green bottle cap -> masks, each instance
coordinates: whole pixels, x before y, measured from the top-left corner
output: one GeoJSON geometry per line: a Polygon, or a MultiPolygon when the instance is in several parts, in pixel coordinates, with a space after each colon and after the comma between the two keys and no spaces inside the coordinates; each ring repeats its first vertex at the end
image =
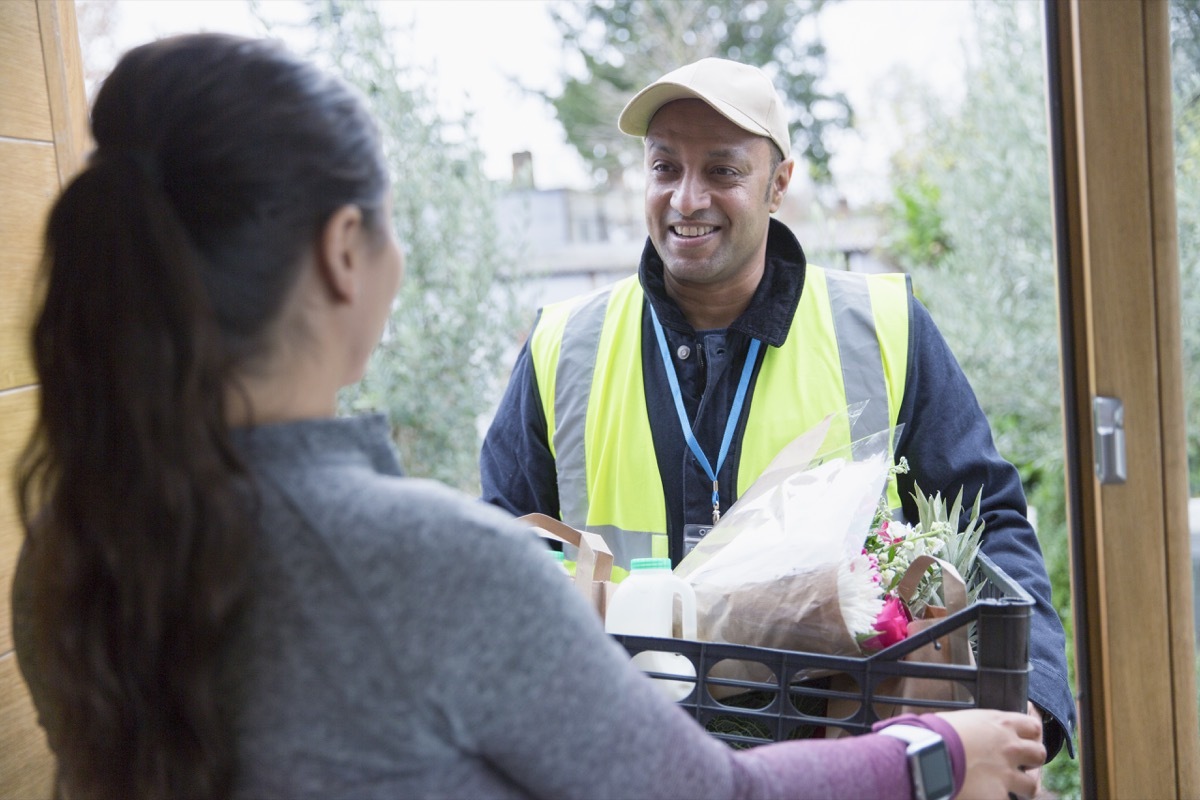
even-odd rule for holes
{"type": "Polygon", "coordinates": [[[671,563],[669,558],[635,558],[631,560],[631,571],[664,569],[663,570],[671,570],[671,563]]]}

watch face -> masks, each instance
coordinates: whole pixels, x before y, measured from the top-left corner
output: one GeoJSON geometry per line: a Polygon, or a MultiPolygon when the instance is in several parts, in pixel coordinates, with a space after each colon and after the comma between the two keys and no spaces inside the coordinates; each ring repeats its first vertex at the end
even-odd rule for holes
{"type": "Polygon", "coordinates": [[[922,748],[916,755],[917,772],[921,777],[923,796],[929,800],[951,797],[954,787],[952,768],[948,752],[944,742],[939,741],[934,745],[922,748]]]}

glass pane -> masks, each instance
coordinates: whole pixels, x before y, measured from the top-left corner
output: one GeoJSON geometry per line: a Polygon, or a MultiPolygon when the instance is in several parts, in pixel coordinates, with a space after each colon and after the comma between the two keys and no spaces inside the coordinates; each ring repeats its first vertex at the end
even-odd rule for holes
{"type": "MultiPolygon", "coordinates": [[[[850,40],[881,48],[894,60],[855,103],[861,147],[885,153],[881,194],[850,203],[851,213],[876,218],[879,236],[868,252],[877,262],[911,273],[918,298],[926,305],[968,377],[993,429],[999,451],[1019,469],[1051,578],[1054,603],[1066,628],[1073,692],[1074,670],[1069,557],[1065,512],[1057,305],[1046,115],[1043,9],[1039,2],[913,5],[931,18],[918,17],[891,46],[885,41],[887,20],[863,20],[850,40]],[[899,59],[900,41],[905,51],[923,54],[920,59],[899,59]]],[[[1062,798],[1080,794],[1079,763],[1062,754],[1043,771],[1043,787],[1062,798]]],[[[882,11],[880,4],[852,2],[829,7],[828,18],[882,11]]],[[[840,173],[835,160],[834,176],[855,178],[837,187],[842,195],[860,183],[854,173],[840,173]]],[[[830,82],[841,80],[843,73],[831,65],[830,82]]],[[[825,212],[834,231],[838,212],[825,212]]],[[[847,59],[842,69],[855,69],[854,59],[847,59]]]]}
{"type": "MultiPolygon", "coordinates": [[[[1189,507],[1195,619],[1200,643],[1200,327],[1195,323],[1200,313],[1200,0],[1172,0],[1169,7],[1171,24],[1173,111],[1174,117],[1177,203],[1183,358],[1183,380],[1186,407],[1190,502],[1189,507]]],[[[1200,678],[1200,649],[1197,655],[1197,674],[1200,678]]]]}
{"type": "MultiPolygon", "coordinates": [[[[463,202],[495,192],[499,229],[517,235],[522,326],[511,336],[489,334],[511,348],[501,359],[455,357],[472,372],[495,367],[500,379],[469,399],[493,408],[536,307],[633,274],[645,239],[640,144],[615,132],[616,113],[643,76],[630,77],[636,67],[652,72],[644,80],[712,52],[747,61],[788,64],[814,80],[791,123],[798,161],[789,194],[777,217],[796,233],[811,263],[837,269],[906,272],[966,374],[993,429],[999,450],[1019,470],[1051,578],[1054,602],[1067,631],[1068,661],[1074,688],[1068,547],[1066,539],[1058,345],[1041,3],[1034,0],[957,3],[940,0],[797,0],[787,3],[682,0],[651,4],[622,0],[605,4],[557,4],[559,15],[585,14],[592,5],[618,8],[603,63],[623,65],[621,88],[576,103],[575,114],[603,109],[588,128],[563,129],[572,109],[529,102],[538,92],[557,97],[568,80],[588,78],[580,50],[596,43],[597,28],[585,24],[571,42],[550,19],[551,4],[539,2],[383,3],[380,14],[399,31],[384,50],[405,61],[401,80],[429,103],[420,107],[426,118],[472,112],[474,124],[438,128],[439,143],[470,154],[441,173],[419,158],[403,165],[399,177],[450,191],[464,175],[489,179],[471,186],[463,202]],[[766,54],[756,50],[774,27],[754,22],[765,14],[785,14],[793,36],[766,54]],[[529,91],[514,93],[497,77],[511,75],[529,91]],[[666,23],[654,30],[649,7],[666,23]]],[[[121,51],[154,36],[201,28],[255,34],[264,27],[242,3],[172,3],[78,0],[89,89],[108,71],[121,51]]],[[[291,19],[270,29],[303,51],[314,41],[313,20],[324,3],[258,3],[259,16],[291,19]]],[[[1064,752],[1044,773],[1044,786],[1062,798],[1079,795],[1078,766],[1064,752]]],[[[447,417],[429,419],[426,431],[474,456],[479,444],[447,417]]],[[[469,268],[467,260],[443,257],[435,263],[445,277],[469,268]]],[[[1200,288],[1195,266],[1184,263],[1185,285],[1200,288]]],[[[421,260],[409,252],[410,279],[420,281],[421,260]]],[[[386,388],[385,375],[371,371],[366,383],[386,388]]],[[[1196,425],[1189,425],[1190,453],[1197,455],[1196,425]]],[[[363,65],[346,58],[336,66],[350,70],[363,65]]],[[[468,385],[447,367],[454,384],[468,385]]],[[[1200,370],[1192,370],[1192,397],[1200,370]]],[[[465,486],[472,476],[455,473],[465,486]]]]}

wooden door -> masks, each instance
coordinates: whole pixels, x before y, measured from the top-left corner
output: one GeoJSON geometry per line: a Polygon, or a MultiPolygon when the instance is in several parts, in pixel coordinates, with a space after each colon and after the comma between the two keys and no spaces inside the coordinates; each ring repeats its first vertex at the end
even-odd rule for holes
{"type": "Polygon", "coordinates": [[[13,655],[10,600],[13,571],[22,536],[18,523],[12,488],[12,467],[35,421],[37,389],[28,351],[28,330],[35,299],[35,273],[40,254],[43,220],[61,185],[79,167],[83,150],[87,145],[87,121],[79,46],[71,0],[3,0],[0,4],[0,766],[0,797],[48,797],[52,790],[52,761],[13,655]]]}
{"type": "Polygon", "coordinates": [[[1087,797],[1200,797],[1200,748],[1198,744],[1190,558],[1187,523],[1187,483],[1172,143],[1168,18],[1166,0],[1049,1],[1051,126],[1057,152],[1056,185],[1063,323],[1069,480],[1073,485],[1072,525],[1084,788],[1087,797]],[[1095,472],[1094,400],[1105,395],[1124,403],[1125,482],[1102,483],[1095,472]]]}

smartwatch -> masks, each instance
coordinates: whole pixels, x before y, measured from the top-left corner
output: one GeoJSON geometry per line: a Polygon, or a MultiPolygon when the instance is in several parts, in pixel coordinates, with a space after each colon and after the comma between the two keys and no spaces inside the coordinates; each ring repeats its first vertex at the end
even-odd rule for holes
{"type": "Polygon", "coordinates": [[[899,739],[907,743],[907,755],[914,800],[949,800],[954,794],[954,777],[949,751],[942,737],[929,729],[913,725],[896,724],[879,729],[875,733],[899,739]]]}

